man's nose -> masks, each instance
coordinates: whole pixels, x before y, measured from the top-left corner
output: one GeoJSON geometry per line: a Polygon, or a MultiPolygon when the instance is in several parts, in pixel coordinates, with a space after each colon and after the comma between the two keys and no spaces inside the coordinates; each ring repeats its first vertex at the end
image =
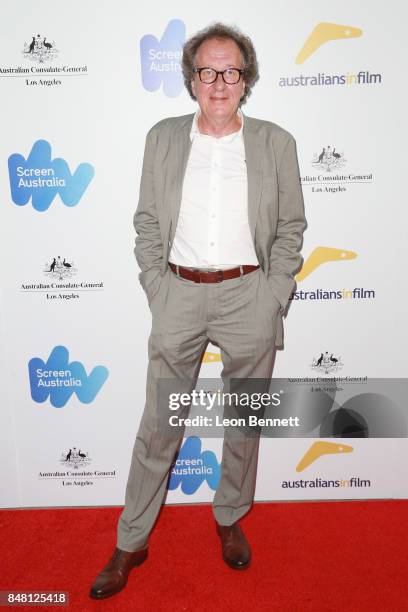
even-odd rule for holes
{"type": "Polygon", "coordinates": [[[214,86],[215,88],[220,90],[224,89],[226,84],[225,83],[224,81],[221,73],[218,73],[217,76],[216,81],[215,79],[214,86]]]}

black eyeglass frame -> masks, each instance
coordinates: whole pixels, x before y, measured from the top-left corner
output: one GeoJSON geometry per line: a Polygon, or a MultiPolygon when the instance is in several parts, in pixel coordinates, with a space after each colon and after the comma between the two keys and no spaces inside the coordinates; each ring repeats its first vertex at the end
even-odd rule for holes
{"type": "Polygon", "coordinates": [[[218,71],[211,67],[203,67],[201,68],[193,68],[193,72],[198,74],[200,81],[205,84],[210,84],[215,83],[218,78],[218,76],[220,73],[225,84],[232,85],[238,84],[240,80],[245,71],[243,69],[239,69],[234,67],[230,67],[222,71],[218,71]],[[239,75],[238,80],[234,83],[228,83],[225,79],[223,74],[229,70],[234,70],[238,71],[239,75]],[[200,72],[204,70],[213,70],[216,74],[216,75],[213,81],[209,82],[202,81],[200,72]]]}

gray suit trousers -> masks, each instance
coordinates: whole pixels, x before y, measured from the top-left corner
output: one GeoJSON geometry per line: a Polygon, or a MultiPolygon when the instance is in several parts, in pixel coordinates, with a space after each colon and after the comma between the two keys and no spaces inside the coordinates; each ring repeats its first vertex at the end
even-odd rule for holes
{"type": "MultiPolygon", "coordinates": [[[[158,514],[165,495],[169,471],[183,437],[182,432],[170,439],[158,434],[155,427],[158,383],[160,379],[176,377],[186,381],[183,392],[191,392],[195,387],[200,369],[202,357],[209,342],[219,346],[223,365],[221,376],[224,381],[230,378],[261,378],[271,380],[279,305],[261,268],[242,276],[217,283],[200,284],[177,276],[168,267],[150,304],[153,318],[148,347],[149,362],[148,366],[145,407],[134,446],[125,499],[125,506],[119,520],[117,547],[131,553],[147,546],[149,535],[158,514]]],[[[259,437],[231,436],[225,428],[220,480],[213,501],[213,511],[216,521],[221,525],[230,525],[243,516],[251,507],[255,490],[259,437]]]]}

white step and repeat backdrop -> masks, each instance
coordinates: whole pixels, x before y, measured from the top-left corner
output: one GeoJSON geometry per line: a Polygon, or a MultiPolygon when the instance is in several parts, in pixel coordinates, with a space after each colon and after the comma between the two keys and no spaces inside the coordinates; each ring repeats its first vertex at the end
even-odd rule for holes
{"type": "MultiPolygon", "coordinates": [[[[1,307],[1,344],[2,398],[0,459],[1,507],[122,505],[133,443],[144,404],[148,337],[151,321],[133,253],[134,234],[132,220],[136,205],[146,131],[161,118],[193,112],[196,107],[183,89],[179,62],[183,40],[215,19],[236,25],[252,37],[258,53],[261,77],[243,111],[248,115],[274,121],[293,133],[297,141],[308,223],[303,250],[305,262],[285,325],[285,350],[277,353],[274,376],[292,379],[293,384],[334,382],[349,389],[352,384],[364,400],[342,408],[341,397],[311,437],[262,439],[256,496],[257,500],[385,498],[407,497],[408,486],[405,469],[408,451],[405,413],[389,400],[378,406],[368,383],[369,379],[403,378],[406,374],[406,229],[408,219],[405,194],[406,90],[402,65],[408,14],[405,2],[336,3],[277,0],[273,3],[211,0],[198,6],[188,1],[140,6],[131,0],[78,0],[63,2],[25,0],[1,6],[0,67],[1,106],[0,177],[2,248],[1,307]],[[382,411],[382,428],[375,420],[382,411]]],[[[185,441],[171,480],[167,502],[185,503],[211,501],[219,474],[221,440],[189,437],[185,441]]],[[[210,345],[200,370],[203,378],[218,377],[222,367],[218,349],[210,345]]]]}

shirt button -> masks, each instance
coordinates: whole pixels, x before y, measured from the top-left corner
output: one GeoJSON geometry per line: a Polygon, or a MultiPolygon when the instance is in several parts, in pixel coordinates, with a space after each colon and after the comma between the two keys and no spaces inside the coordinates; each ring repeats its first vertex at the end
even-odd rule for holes
{"type": "Polygon", "coordinates": [[[216,243],[212,242],[211,241],[210,246],[214,246],[214,244],[216,243]]]}

